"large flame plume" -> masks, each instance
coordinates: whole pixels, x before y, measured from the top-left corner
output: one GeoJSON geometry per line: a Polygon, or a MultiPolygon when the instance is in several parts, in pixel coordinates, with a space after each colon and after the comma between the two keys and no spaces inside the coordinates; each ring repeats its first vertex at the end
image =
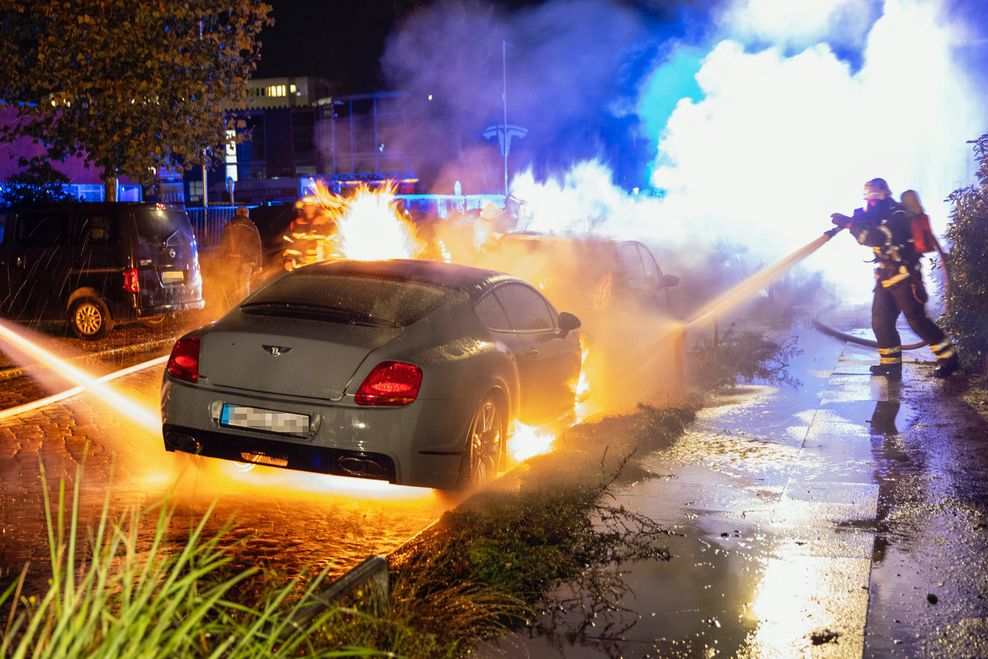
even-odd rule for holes
{"type": "Polygon", "coordinates": [[[330,192],[325,185],[318,183],[315,198],[325,213],[336,222],[338,233],[332,238],[339,241],[340,250],[345,258],[357,260],[380,260],[406,258],[414,258],[422,251],[423,245],[416,236],[414,225],[399,209],[395,201],[396,183],[388,182],[375,188],[361,182],[347,197],[330,192]]]}

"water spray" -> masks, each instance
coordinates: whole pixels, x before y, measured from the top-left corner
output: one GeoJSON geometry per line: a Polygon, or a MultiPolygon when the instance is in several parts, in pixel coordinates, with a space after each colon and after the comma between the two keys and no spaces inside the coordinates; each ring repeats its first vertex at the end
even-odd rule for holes
{"type": "Polygon", "coordinates": [[[0,341],[8,344],[52,369],[81,388],[94,393],[104,402],[110,405],[119,413],[149,432],[160,433],[161,429],[160,415],[156,410],[140,404],[108,387],[103,381],[88,374],[22,336],[4,323],[0,323],[0,341]]]}
{"type": "MultiPolygon", "coordinates": [[[[656,369],[654,361],[662,352],[659,347],[674,342],[677,346],[676,353],[685,352],[685,332],[715,322],[718,317],[734,309],[757,291],[767,286],[814,253],[841,231],[844,227],[835,227],[773,264],[764,268],[715,298],[700,308],[687,320],[663,335],[644,350],[635,356],[638,366],[634,373],[633,378],[647,369],[656,369]]],[[[685,361],[680,354],[676,360],[676,370],[675,379],[680,382],[685,382],[685,361]]]]}

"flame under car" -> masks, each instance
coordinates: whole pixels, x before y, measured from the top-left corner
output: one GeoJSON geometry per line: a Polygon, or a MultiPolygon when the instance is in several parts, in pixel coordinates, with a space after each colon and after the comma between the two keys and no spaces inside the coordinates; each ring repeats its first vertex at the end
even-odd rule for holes
{"type": "Polygon", "coordinates": [[[429,261],[396,260],[375,262],[341,261],[311,265],[277,279],[253,294],[219,320],[181,337],[174,346],[164,376],[161,401],[165,450],[314,472],[385,480],[399,484],[451,489],[471,487],[491,479],[503,464],[508,429],[514,419],[527,424],[543,424],[572,415],[574,395],[571,383],[579,376],[581,357],[577,317],[557,310],[534,288],[523,281],[498,272],[429,261]]]}

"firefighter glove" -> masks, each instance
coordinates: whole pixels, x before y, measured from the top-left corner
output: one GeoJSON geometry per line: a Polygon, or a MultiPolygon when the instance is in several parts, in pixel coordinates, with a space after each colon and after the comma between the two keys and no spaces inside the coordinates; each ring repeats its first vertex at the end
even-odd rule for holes
{"type": "Polygon", "coordinates": [[[849,226],[851,222],[851,218],[845,215],[838,213],[833,213],[831,216],[831,222],[836,226],[844,228],[849,226]]]}

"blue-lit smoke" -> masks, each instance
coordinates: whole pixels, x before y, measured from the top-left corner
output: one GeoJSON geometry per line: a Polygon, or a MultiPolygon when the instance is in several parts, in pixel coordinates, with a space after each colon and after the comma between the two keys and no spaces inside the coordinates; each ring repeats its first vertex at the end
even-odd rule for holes
{"type": "MultiPolygon", "coordinates": [[[[511,42],[507,60],[509,122],[530,129],[512,148],[513,193],[529,202],[528,228],[632,235],[702,257],[703,248],[719,241],[742,242],[767,261],[806,242],[828,226],[829,213],[859,206],[862,182],[877,175],[888,179],[897,193],[911,187],[919,191],[939,232],[944,229],[948,208],[941,202],[954,188],[972,183],[973,161],[968,142],[988,130],[985,89],[988,68],[985,0],[844,0],[691,2],[653,15],[625,3],[585,0],[549,2],[509,14],[468,3],[446,1],[416,13],[392,39],[383,64],[399,88],[437,99],[421,119],[417,153],[426,153],[451,132],[465,137],[437,168],[441,192],[461,178],[466,192],[497,192],[501,186],[497,147],[478,136],[484,127],[501,122],[501,41],[511,42]],[[628,195],[632,186],[657,188],[662,197],[628,195]]],[[[861,249],[839,241],[820,253],[813,263],[843,283],[856,282],[867,291],[869,277],[861,249]]]]}

